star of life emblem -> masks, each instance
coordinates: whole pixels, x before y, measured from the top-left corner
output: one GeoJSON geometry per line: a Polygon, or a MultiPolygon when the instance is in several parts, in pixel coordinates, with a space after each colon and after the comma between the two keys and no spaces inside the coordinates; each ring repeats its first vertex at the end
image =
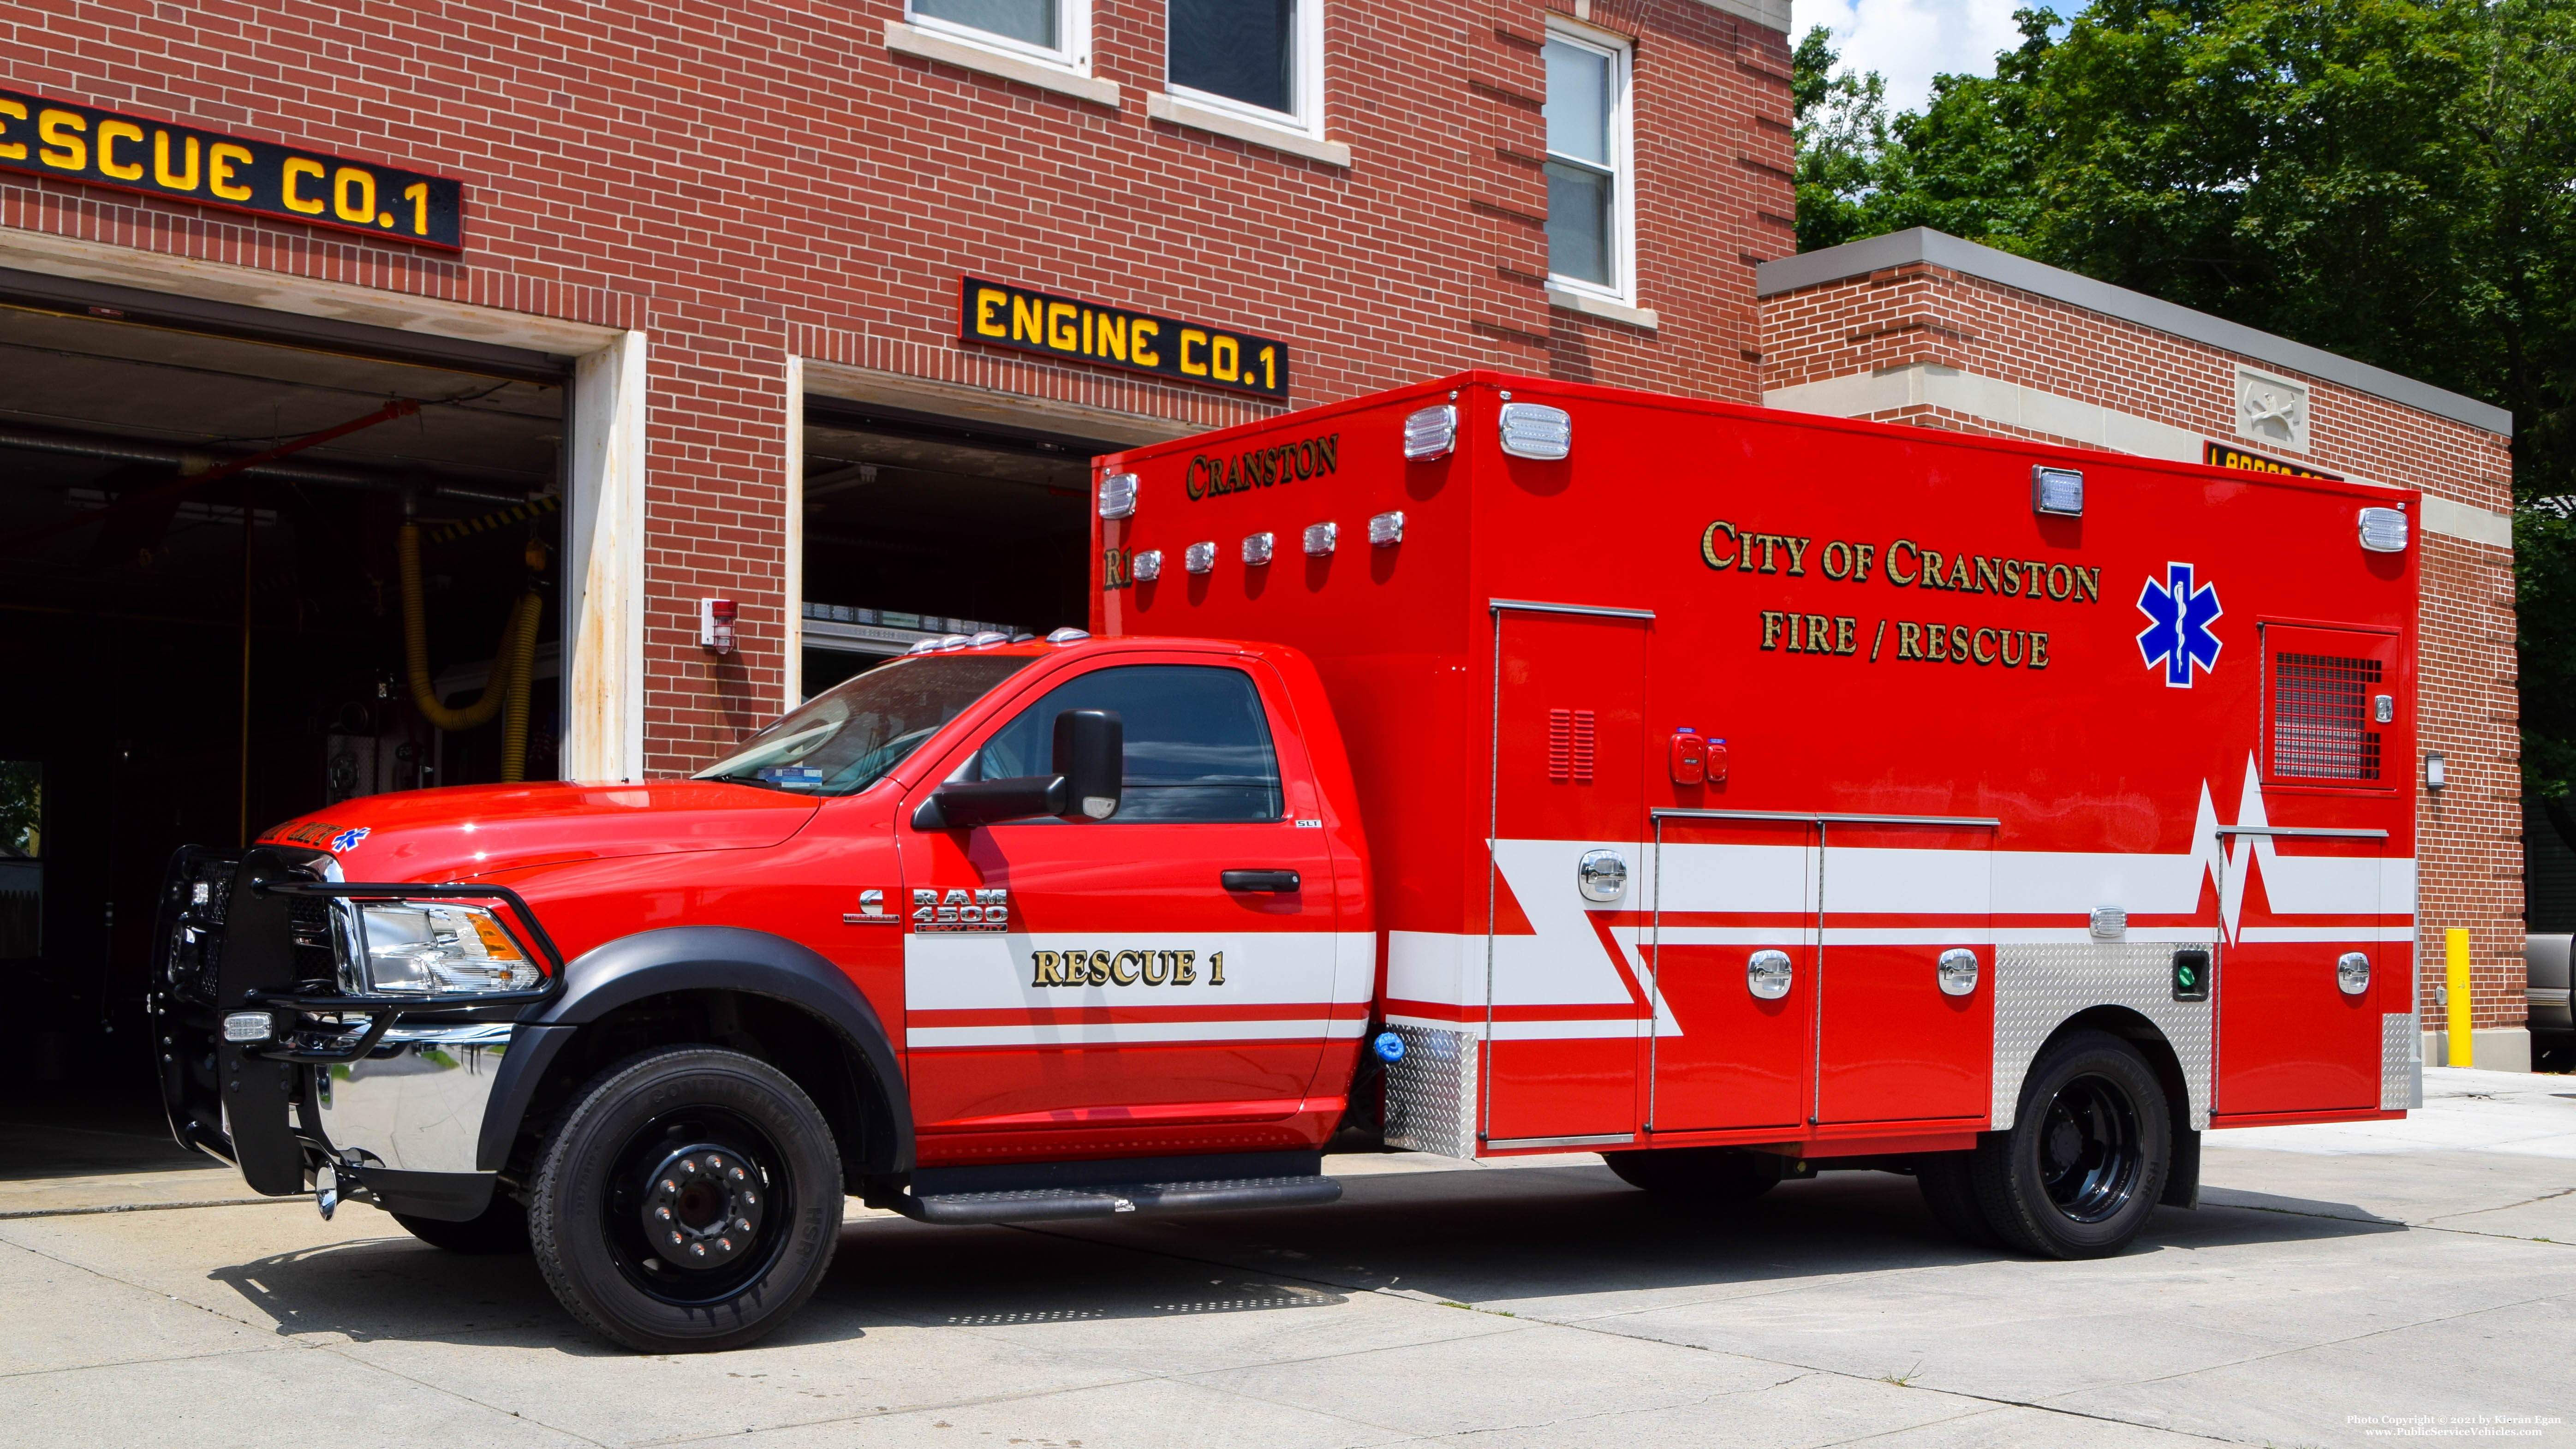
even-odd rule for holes
{"type": "Polygon", "coordinates": [[[2193,565],[2170,561],[2162,584],[2150,575],[2137,599],[2137,607],[2151,622],[2136,636],[2143,660],[2148,668],[2162,668],[2166,685],[2177,688],[2191,688],[2194,664],[2204,672],[2213,671],[2222,647],[2210,626],[2222,613],[2214,584],[2202,583],[2195,588],[2193,565]]]}
{"type": "Polygon", "coordinates": [[[328,843],[329,850],[335,854],[347,853],[371,834],[371,827],[357,827],[344,830],[331,837],[328,843]]]}

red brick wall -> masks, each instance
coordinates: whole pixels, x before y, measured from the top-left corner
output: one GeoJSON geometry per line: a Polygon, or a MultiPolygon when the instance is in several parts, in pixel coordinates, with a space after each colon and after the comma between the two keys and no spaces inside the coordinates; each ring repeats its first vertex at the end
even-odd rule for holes
{"type": "MultiPolygon", "coordinates": [[[[1764,298],[1764,390],[1925,363],[1962,369],[2224,440],[2234,439],[2235,371],[2240,362],[2305,382],[2310,390],[2310,459],[2325,470],[2396,484],[2497,513],[2511,510],[2508,439],[2307,375],[1944,268],[1918,263],[1764,298]]],[[[2438,796],[2417,784],[2419,991],[2428,1026],[2438,1026],[2431,994],[2444,975],[2443,929],[2465,925],[2471,934],[2475,1026],[2518,1027],[2525,1019],[2514,597],[2510,551],[2419,530],[2421,584],[2417,713],[2420,748],[2444,753],[2448,783],[2438,796]]],[[[1870,414],[1875,418],[1993,434],[2039,436],[1933,406],[1870,414]]]]}
{"type": "Polygon", "coordinates": [[[1758,391],[1752,262],[1790,249],[1786,38],[1691,0],[1600,0],[1590,23],[1635,36],[1641,301],[1662,317],[1655,333],[1554,310],[1543,301],[1542,0],[1484,0],[1467,7],[1326,0],[1326,130],[1354,153],[1348,170],[1147,119],[1144,93],[1162,88],[1162,6],[1154,0],[1095,0],[1094,71],[1126,88],[1118,110],[885,51],[895,0],[782,0],[721,8],[599,3],[460,7],[249,0],[217,5],[39,0],[0,8],[0,72],[22,90],[463,178],[469,249],[453,260],[167,203],[14,178],[0,186],[0,226],[90,237],[157,252],[643,329],[650,333],[646,754],[653,773],[698,766],[773,707],[783,678],[784,363],[792,350],[1212,425],[1243,409],[1186,388],[983,354],[953,342],[955,280],[963,270],[1278,336],[1292,345],[1296,405],[1326,401],[1468,366],[1493,365],[1747,401],[1758,391]],[[712,591],[741,601],[740,651],[718,663],[695,647],[694,599],[712,591]]]}

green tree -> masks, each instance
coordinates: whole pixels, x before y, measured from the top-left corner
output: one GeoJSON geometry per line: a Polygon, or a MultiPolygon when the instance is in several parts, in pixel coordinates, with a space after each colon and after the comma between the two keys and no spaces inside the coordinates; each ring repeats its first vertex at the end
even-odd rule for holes
{"type": "Polygon", "coordinates": [[[1940,76],[1925,110],[1885,121],[1875,148],[1854,147],[1829,123],[1840,97],[1878,93],[1868,79],[1837,75],[1828,37],[1813,31],[1798,48],[1802,247],[1927,225],[2340,353],[2510,408],[2517,418],[2514,456],[2524,780],[2576,843],[2565,802],[2576,783],[2576,530],[2557,501],[2576,493],[2576,3],[2568,0],[2099,0],[2069,22],[2044,9],[2019,12],[2023,44],[2000,55],[1994,77],[1940,76]],[[1812,242],[1804,218],[1812,188],[1821,217],[1812,242]]]}

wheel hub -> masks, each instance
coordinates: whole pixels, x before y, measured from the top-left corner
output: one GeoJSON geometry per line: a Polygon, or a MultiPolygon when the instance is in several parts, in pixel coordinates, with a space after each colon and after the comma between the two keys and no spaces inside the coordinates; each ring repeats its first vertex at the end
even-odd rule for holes
{"type": "Polygon", "coordinates": [[[682,1270],[705,1271],[732,1264],[758,1242],[768,1176],[754,1158],[722,1143],[697,1143],[670,1153],[649,1173],[640,1190],[645,1239],[660,1260],[682,1270]]]}

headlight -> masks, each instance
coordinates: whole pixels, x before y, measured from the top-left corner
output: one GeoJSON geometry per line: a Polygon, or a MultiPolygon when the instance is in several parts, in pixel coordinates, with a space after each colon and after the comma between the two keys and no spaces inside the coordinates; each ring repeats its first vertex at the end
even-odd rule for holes
{"type": "Polygon", "coordinates": [[[411,901],[363,902],[336,900],[335,952],[341,989],[352,994],[404,995],[500,993],[535,989],[543,977],[490,909],[474,905],[411,901]]]}

